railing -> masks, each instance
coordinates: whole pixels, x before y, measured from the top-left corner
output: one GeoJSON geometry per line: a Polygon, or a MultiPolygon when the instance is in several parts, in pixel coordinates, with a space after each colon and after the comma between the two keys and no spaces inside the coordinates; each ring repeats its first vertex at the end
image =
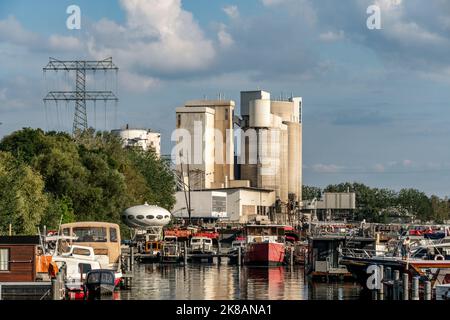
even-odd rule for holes
{"type": "Polygon", "coordinates": [[[365,249],[349,248],[345,248],[340,251],[341,256],[346,256],[358,258],[370,258],[378,255],[376,254],[378,253],[387,253],[383,250],[365,249]]]}

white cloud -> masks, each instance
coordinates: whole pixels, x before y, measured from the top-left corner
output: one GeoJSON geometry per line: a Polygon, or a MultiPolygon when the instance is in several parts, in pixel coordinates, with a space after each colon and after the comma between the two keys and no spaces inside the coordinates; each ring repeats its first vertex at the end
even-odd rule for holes
{"type": "Polygon", "coordinates": [[[83,48],[83,46],[81,42],[78,38],[70,36],[51,35],[48,40],[49,47],[53,50],[64,51],[70,51],[79,50],[83,48]]]}
{"type": "Polygon", "coordinates": [[[226,28],[225,24],[220,24],[218,33],[218,37],[220,45],[220,46],[225,48],[231,46],[234,42],[234,41],[232,37],[228,32],[226,28]]]}
{"type": "Polygon", "coordinates": [[[125,71],[120,73],[119,79],[120,87],[130,92],[141,93],[145,92],[151,89],[157,88],[161,85],[161,81],[158,79],[150,77],[138,75],[139,74],[132,73],[125,71]]]}
{"type": "Polygon", "coordinates": [[[412,165],[413,161],[411,160],[405,159],[407,160],[403,160],[403,163],[402,161],[403,166],[407,167],[412,165]]]}
{"type": "Polygon", "coordinates": [[[319,35],[319,39],[325,42],[331,42],[341,40],[345,38],[345,34],[343,30],[339,30],[338,32],[329,31],[324,33],[322,33],[319,35]]]}
{"type": "Polygon", "coordinates": [[[344,167],[333,164],[315,164],[312,166],[313,170],[314,171],[320,173],[335,173],[340,171],[340,170],[344,167]]]}
{"type": "Polygon", "coordinates": [[[226,6],[222,9],[226,14],[229,18],[233,19],[237,19],[239,16],[239,11],[237,6],[235,5],[228,5],[230,6],[226,6]]]}
{"type": "Polygon", "coordinates": [[[385,172],[385,166],[382,164],[377,164],[374,166],[374,170],[377,172],[385,172]]]}
{"type": "Polygon", "coordinates": [[[23,28],[23,27],[20,23],[15,17],[11,15],[5,19],[0,21],[0,40],[18,45],[32,45],[36,44],[39,40],[39,36],[38,35],[23,28]]]}

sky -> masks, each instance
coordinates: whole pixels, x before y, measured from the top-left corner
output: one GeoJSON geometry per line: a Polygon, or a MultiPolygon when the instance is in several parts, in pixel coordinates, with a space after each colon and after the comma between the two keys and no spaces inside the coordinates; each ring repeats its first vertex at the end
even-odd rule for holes
{"type": "Polygon", "coordinates": [[[44,74],[42,70],[51,56],[61,60],[111,58],[119,68],[118,75],[88,75],[88,88],[117,87],[119,100],[118,105],[88,104],[88,123],[100,130],[126,125],[149,128],[162,133],[162,152],[169,155],[173,145],[169,138],[175,125],[175,108],[192,99],[215,98],[221,93],[239,105],[239,91],[261,89],[271,92],[274,97],[292,94],[303,97],[303,166],[304,184],[319,186],[348,181],[362,182],[371,186],[397,189],[410,187],[441,196],[450,196],[450,1],[442,0],[255,0],[98,0],[94,1],[76,0],[0,0],[0,137],[25,127],[42,128],[46,130],[71,130],[74,105],[43,103],[42,99],[47,91],[70,87],[73,79],[61,72],[57,74],[44,74]],[[81,29],[69,30],[66,25],[68,5],[78,5],[81,11],[81,29]],[[366,10],[371,4],[380,7],[381,29],[368,29],[367,20],[372,14],[366,10]]]}

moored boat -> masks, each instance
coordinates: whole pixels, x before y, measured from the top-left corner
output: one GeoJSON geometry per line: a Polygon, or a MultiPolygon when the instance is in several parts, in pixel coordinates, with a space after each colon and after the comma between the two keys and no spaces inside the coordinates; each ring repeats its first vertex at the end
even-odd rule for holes
{"type": "Polygon", "coordinates": [[[248,265],[280,265],[284,263],[285,255],[285,226],[279,225],[247,225],[245,229],[247,242],[244,257],[244,263],[248,265]]]}

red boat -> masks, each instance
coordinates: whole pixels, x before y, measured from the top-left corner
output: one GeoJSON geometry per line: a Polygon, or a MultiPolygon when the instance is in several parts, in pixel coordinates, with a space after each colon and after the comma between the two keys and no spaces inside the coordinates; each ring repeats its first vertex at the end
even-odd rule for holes
{"type": "Polygon", "coordinates": [[[245,230],[246,234],[247,244],[244,257],[244,263],[248,265],[280,265],[284,263],[285,255],[285,231],[284,226],[278,225],[247,225],[245,230]]]}

